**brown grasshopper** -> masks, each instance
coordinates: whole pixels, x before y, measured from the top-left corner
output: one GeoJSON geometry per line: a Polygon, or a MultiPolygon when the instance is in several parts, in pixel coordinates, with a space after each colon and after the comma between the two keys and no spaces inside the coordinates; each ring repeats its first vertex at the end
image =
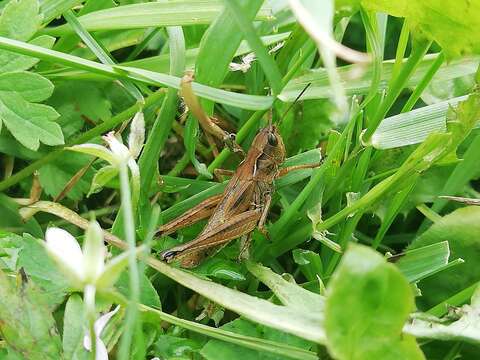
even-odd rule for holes
{"type": "Polygon", "coordinates": [[[160,256],[163,260],[170,262],[177,259],[181,259],[180,266],[189,268],[197,266],[211,251],[228,244],[231,240],[242,237],[246,237],[241,254],[248,248],[253,230],[257,227],[262,233],[266,234],[265,227],[266,220],[274,189],[274,180],[292,170],[307,168],[318,166],[313,164],[293,166],[280,169],[280,165],[285,161],[285,149],[283,141],[276,127],[270,123],[257,134],[244,160],[233,174],[223,193],[207,199],[197,205],[179,217],[160,227],[158,231],[161,235],[168,235],[179,229],[190,225],[202,219],[209,218],[205,227],[195,239],[162,252],[160,256]]]}

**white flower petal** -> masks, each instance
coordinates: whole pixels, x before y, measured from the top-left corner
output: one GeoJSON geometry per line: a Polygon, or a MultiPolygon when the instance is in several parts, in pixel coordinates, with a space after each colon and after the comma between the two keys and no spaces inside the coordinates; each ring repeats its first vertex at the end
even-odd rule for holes
{"type": "Polygon", "coordinates": [[[101,339],[97,339],[96,348],[96,353],[95,360],[108,360],[108,351],[105,345],[101,339]]]}
{"type": "MultiPolygon", "coordinates": [[[[107,349],[105,345],[101,339],[101,334],[104,328],[110,319],[117,313],[121,306],[117,306],[115,309],[99,317],[95,322],[94,326],[94,330],[96,338],[96,360],[108,360],[108,353],[107,349]]],[[[84,337],[83,341],[83,345],[86,350],[91,351],[92,347],[90,335],[88,331],[87,331],[84,337]]]]}
{"type": "Polygon", "coordinates": [[[130,127],[130,131],[128,141],[129,149],[132,156],[135,160],[138,157],[144,144],[145,136],[145,125],[144,116],[143,112],[137,112],[132,121],[130,127]]]}
{"type": "Polygon", "coordinates": [[[111,318],[117,313],[120,308],[119,304],[115,309],[101,316],[95,321],[94,328],[95,333],[97,337],[100,337],[103,330],[106,325],[111,318]]]}
{"type": "Polygon", "coordinates": [[[82,144],[80,145],[76,145],[66,148],[69,150],[87,154],[98,157],[108,162],[112,165],[116,163],[116,159],[113,153],[104,146],[97,144],[82,144]]]}
{"type": "MultiPolygon", "coordinates": [[[[101,339],[97,337],[96,342],[96,353],[95,360],[108,360],[108,351],[105,345],[101,339]]],[[[91,351],[92,351],[90,335],[86,335],[84,338],[83,345],[86,350],[91,351]]]]}
{"type": "Polygon", "coordinates": [[[50,254],[63,268],[72,272],[82,281],[84,277],[83,266],[83,255],[80,247],[76,239],[71,234],[64,230],[59,228],[52,227],[47,229],[46,234],[46,249],[50,254]]]}
{"type": "Polygon", "coordinates": [[[120,140],[115,137],[114,132],[111,132],[106,135],[102,137],[106,141],[108,145],[118,162],[122,163],[126,163],[131,157],[131,155],[130,151],[120,140]]]}
{"type": "Polygon", "coordinates": [[[85,280],[95,284],[96,279],[101,275],[104,269],[104,261],[106,253],[106,249],[104,245],[103,236],[103,231],[97,222],[93,221],[89,225],[87,230],[83,247],[84,259],[84,270],[86,278],[85,280]]]}

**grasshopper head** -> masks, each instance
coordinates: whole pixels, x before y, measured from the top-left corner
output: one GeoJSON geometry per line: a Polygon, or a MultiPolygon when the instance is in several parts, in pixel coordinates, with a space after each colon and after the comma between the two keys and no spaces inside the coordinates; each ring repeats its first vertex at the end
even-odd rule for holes
{"type": "Polygon", "coordinates": [[[256,162],[255,170],[256,169],[255,177],[262,178],[266,181],[272,181],[278,171],[278,167],[282,164],[285,159],[285,147],[281,136],[277,128],[273,125],[269,125],[258,133],[251,146],[257,150],[252,160],[256,162]]]}
{"type": "Polygon", "coordinates": [[[280,165],[285,159],[285,147],[281,136],[277,129],[274,125],[270,125],[263,130],[266,141],[265,142],[263,151],[266,157],[270,158],[276,165],[280,165]]]}

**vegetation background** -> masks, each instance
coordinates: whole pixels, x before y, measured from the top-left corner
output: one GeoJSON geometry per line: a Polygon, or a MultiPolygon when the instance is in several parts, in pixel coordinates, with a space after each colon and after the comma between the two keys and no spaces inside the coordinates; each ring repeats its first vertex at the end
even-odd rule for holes
{"type": "Polygon", "coordinates": [[[480,279],[479,135],[480,101],[478,86],[480,0],[336,0],[172,0],[168,1],[106,0],[4,0],[0,2],[0,172],[0,358],[11,359],[221,359],[478,359],[480,336],[480,293],[476,290],[480,279]],[[191,271],[158,261],[159,252],[196,237],[205,221],[168,236],[154,237],[154,230],[206,198],[223,191],[227,181],[213,177],[215,168],[234,169],[242,159],[206,136],[180,99],[180,79],[188,69],[195,72],[193,89],[207,115],[215,115],[246,151],[258,130],[266,125],[270,116],[279,127],[289,155],[285,165],[322,163],[317,168],[295,171],[278,181],[267,225],[269,239],[255,230],[248,262],[238,262],[239,244],[235,241],[191,271]],[[112,130],[117,137],[101,138],[112,130]]]}

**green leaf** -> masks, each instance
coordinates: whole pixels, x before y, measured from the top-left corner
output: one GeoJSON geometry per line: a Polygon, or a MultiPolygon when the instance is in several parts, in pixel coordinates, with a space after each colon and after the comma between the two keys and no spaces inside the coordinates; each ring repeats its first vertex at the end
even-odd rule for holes
{"type": "Polygon", "coordinates": [[[199,340],[166,334],[162,335],[159,335],[157,339],[153,345],[153,354],[163,359],[187,359],[192,358],[194,353],[201,349],[201,343],[199,340]]]}
{"type": "MultiPolygon", "coordinates": [[[[256,56],[269,82],[274,95],[278,94],[282,88],[282,76],[276,62],[271,55],[270,55],[257,34],[249,18],[249,12],[250,6],[245,9],[240,5],[233,1],[227,1],[225,4],[230,11],[230,15],[236,23],[239,30],[243,33],[245,38],[248,42],[256,56]]],[[[255,8],[260,7],[262,1],[257,1],[258,2],[252,6],[255,8]]]]}
{"type": "MultiPolygon", "coordinates": [[[[39,170],[39,179],[45,193],[55,198],[65,187],[65,186],[80,169],[89,163],[91,157],[80,154],[69,152],[68,156],[61,157],[43,166],[39,170]]],[[[88,171],[85,175],[81,177],[72,189],[67,193],[67,197],[74,200],[78,200],[81,199],[82,195],[88,192],[92,175],[92,171],[88,171]]]]}
{"type": "Polygon", "coordinates": [[[104,186],[117,176],[119,172],[118,167],[108,165],[103,167],[97,172],[96,172],[94,176],[89,190],[87,196],[88,197],[91,195],[101,191],[104,186]]]}
{"type": "MultiPolygon", "coordinates": [[[[209,24],[219,14],[223,7],[222,1],[216,0],[188,0],[184,1],[154,2],[126,5],[117,7],[93,12],[82,16],[78,19],[85,28],[89,31],[109,30],[118,29],[130,29],[152,27],[161,27],[165,26],[209,24]]],[[[70,33],[73,30],[68,26],[64,25],[59,27],[47,29],[47,32],[52,35],[58,35],[70,33]]],[[[267,6],[257,16],[257,20],[264,20],[269,18],[271,11],[267,6]]]]}
{"type": "Polygon", "coordinates": [[[426,338],[447,341],[464,341],[478,345],[480,344],[480,323],[477,318],[480,316],[479,288],[478,286],[472,297],[471,305],[466,305],[456,309],[455,315],[448,315],[440,319],[429,314],[420,313],[414,315],[411,321],[405,326],[404,331],[420,338],[426,338]]]}
{"type": "Polygon", "coordinates": [[[448,110],[452,107],[456,107],[458,103],[467,99],[466,95],[413,110],[409,112],[403,113],[386,118],[382,121],[374,133],[371,138],[371,142],[374,147],[378,149],[387,149],[411,145],[419,143],[423,141],[433,132],[446,132],[446,115],[448,110]]]}
{"type": "Polygon", "coordinates": [[[100,123],[109,119],[112,115],[112,104],[107,98],[104,90],[98,86],[98,83],[82,81],[68,81],[55,84],[55,89],[52,96],[48,100],[48,105],[52,106],[61,114],[57,121],[60,125],[66,139],[77,133],[85,124],[86,119],[90,120],[96,124],[100,123]]]}
{"type": "Polygon", "coordinates": [[[43,16],[43,20],[44,24],[48,23],[52,20],[58,17],[68,10],[83,2],[83,0],[40,0],[40,6],[41,12],[43,16]]]}
{"type": "MultiPolygon", "coordinates": [[[[180,78],[160,73],[136,68],[121,66],[111,66],[95,62],[60,52],[47,49],[27,43],[0,37],[0,48],[11,51],[36,57],[53,62],[68,65],[80,69],[88,70],[97,74],[103,75],[113,78],[126,78],[144,83],[149,85],[160,86],[166,86],[178,89],[180,88],[180,78]]],[[[267,109],[271,107],[274,99],[270,96],[250,95],[226,91],[218,88],[214,88],[193,82],[192,86],[194,93],[201,97],[217,102],[251,110],[267,109]]]]}
{"type": "Polygon", "coordinates": [[[50,146],[64,144],[64,138],[60,127],[54,120],[58,118],[59,114],[52,108],[46,105],[27,102],[22,96],[15,92],[9,91],[0,91],[0,120],[15,138],[24,146],[32,150],[37,150],[39,146],[40,142],[50,146]]]}
{"type": "MultiPolygon", "coordinates": [[[[463,263],[463,259],[457,259],[449,264],[448,261],[450,254],[449,244],[446,240],[435,244],[429,245],[416,249],[408,251],[402,254],[399,254],[400,258],[396,264],[400,270],[411,283],[421,280],[445,269],[451,266],[459,263],[463,263]]],[[[395,259],[396,255],[392,258],[389,258],[390,261],[395,259]]]]}
{"type": "MultiPolygon", "coordinates": [[[[28,70],[39,62],[38,58],[22,55],[12,52],[8,51],[0,50],[0,73],[17,71],[21,71],[28,70]]],[[[30,44],[39,46],[48,49],[52,47],[55,41],[55,38],[47,35],[42,35],[28,42],[30,44]]]]}
{"type": "Polygon", "coordinates": [[[45,295],[48,296],[49,304],[53,305],[62,302],[68,287],[68,282],[61,273],[59,273],[58,268],[46,252],[44,246],[40,245],[40,241],[27,234],[25,234],[23,238],[23,247],[19,258],[18,265],[23,268],[30,279],[32,281],[38,286],[45,291],[45,295]]]}
{"type": "Polygon", "coordinates": [[[308,313],[323,313],[325,301],[324,297],[304,289],[293,282],[289,282],[279,275],[267,268],[257,264],[249,263],[247,267],[251,273],[271,289],[282,303],[286,306],[308,313]]]}
{"type": "MultiPolygon", "coordinates": [[[[332,96],[332,90],[328,78],[327,71],[323,68],[309,70],[288,82],[279,97],[282,101],[289,102],[293,101],[305,87],[307,84],[312,83],[302,96],[302,99],[327,99],[332,96]]],[[[349,65],[338,68],[339,75],[347,95],[366,94],[369,92],[372,79],[375,69],[373,65],[367,65],[361,74],[352,78],[352,72],[355,72],[355,65],[349,65]]],[[[440,81],[445,81],[463,77],[463,76],[475,74],[478,64],[478,57],[466,57],[460,59],[454,60],[448,63],[443,63],[435,75],[433,80],[440,81]]],[[[415,87],[425,76],[439,55],[437,54],[431,54],[425,56],[420,62],[412,75],[407,81],[406,87],[415,87]]],[[[381,91],[387,89],[389,81],[391,80],[394,68],[394,60],[387,60],[382,63],[381,78],[377,91],[381,91]]]]}
{"type": "Polygon", "coordinates": [[[77,294],[72,294],[69,298],[65,306],[65,310],[63,320],[63,350],[66,359],[75,359],[74,354],[77,352],[86,352],[83,347],[83,339],[85,335],[85,322],[84,305],[81,297],[77,294]]]}
{"type": "Polygon", "coordinates": [[[351,244],[342,259],[328,286],[327,291],[325,322],[328,350],[335,359],[425,359],[414,338],[410,336],[402,334],[402,328],[410,313],[414,308],[413,294],[407,280],[394,265],[388,264],[382,256],[367,247],[351,244]]]}
{"type": "Polygon", "coordinates": [[[198,121],[194,117],[190,115],[187,119],[185,127],[184,140],[184,144],[189,158],[191,162],[198,174],[208,179],[212,179],[213,177],[207,169],[207,166],[203,163],[199,162],[196,157],[195,150],[195,146],[198,141],[198,129],[199,131],[198,121]]]}
{"type": "Polygon", "coordinates": [[[280,306],[259,298],[240,292],[210,281],[204,280],[184,271],[173,268],[160,261],[154,259],[150,259],[148,264],[168,277],[226,308],[238,313],[248,319],[295,335],[314,342],[321,343],[325,341],[322,323],[323,319],[323,314],[302,312],[285,306],[280,306]]]}
{"type": "Polygon", "coordinates": [[[52,94],[54,87],[50,81],[42,76],[31,72],[16,72],[14,73],[10,73],[0,74],[0,92],[5,92],[14,91],[25,100],[31,102],[39,102],[49,98],[52,94]]]}
{"type": "Polygon", "coordinates": [[[480,214],[480,207],[472,206],[468,206],[457,210],[445,216],[434,224],[411,244],[410,249],[417,249],[424,246],[438,243],[444,241],[448,241],[450,247],[452,259],[461,258],[465,260],[464,264],[445,270],[434,276],[421,281],[418,285],[422,291],[422,296],[418,301],[428,309],[433,306],[472,284],[480,280],[478,269],[480,265],[480,259],[478,255],[480,252],[480,222],[478,221],[480,214]]]}
{"type": "Polygon", "coordinates": [[[5,7],[0,17],[0,36],[4,36],[13,39],[25,41],[29,40],[37,31],[41,23],[42,18],[39,14],[39,5],[38,0],[12,0],[5,7]]]}
{"type": "Polygon", "coordinates": [[[408,21],[412,30],[413,35],[417,37],[425,37],[438,43],[444,51],[447,57],[451,59],[463,55],[475,53],[480,53],[480,44],[470,35],[475,33],[480,19],[480,3],[476,1],[462,0],[453,1],[433,0],[419,0],[414,2],[406,0],[393,1],[379,0],[362,0],[362,5],[374,11],[384,12],[397,17],[405,17],[408,21]]]}
{"type": "Polygon", "coordinates": [[[51,313],[53,308],[46,299],[44,294],[30,282],[22,283],[17,287],[12,284],[14,279],[10,279],[0,270],[0,291],[2,295],[0,299],[0,332],[10,351],[25,359],[62,359],[61,342],[60,337],[57,332],[54,319],[51,313]]]}
{"type": "MultiPolygon", "coordinates": [[[[141,281],[140,296],[140,303],[156,309],[161,309],[161,304],[159,296],[157,292],[152,284],[150,280],[146,275],[142,275],[141,281]]],[[[123,294],[128,297],[130,297],[129,284],[129,276],[127,271],[124,271],[115,285],[116,288],[123,294]]]]}
{"type": "Polygon", "coordinates": [[[14,272],[18,269],[17,265],[19,256],[22,246],[23,239],[21,236],[14,234],[0,234],[0,270],[14,272]]]}
{"type": "MultiPolygon", "coordinates": [[[[260,325],[251,322],[244,319],[237,319],[219,327],[222,329],[240,334],[269,340],[284,344],[289,345],[308,350],[313,345],[302,339],[292,335],[260,325]]],[[[251,360],[262,359],[266,360],[281,359],[288,359],[293,357],[288,356],[286,349],[284,356],[280,355],[275,355],[250,349],[243,349],[239,351],[238,346],[233,344],[217,340],[211,340],[201,349],[200,354],[208,360],[219,360],[223,359],[242,360],[251,360]]],[[[304,354],[302,359],[315,359],[315,356],[304,354]]]]}

